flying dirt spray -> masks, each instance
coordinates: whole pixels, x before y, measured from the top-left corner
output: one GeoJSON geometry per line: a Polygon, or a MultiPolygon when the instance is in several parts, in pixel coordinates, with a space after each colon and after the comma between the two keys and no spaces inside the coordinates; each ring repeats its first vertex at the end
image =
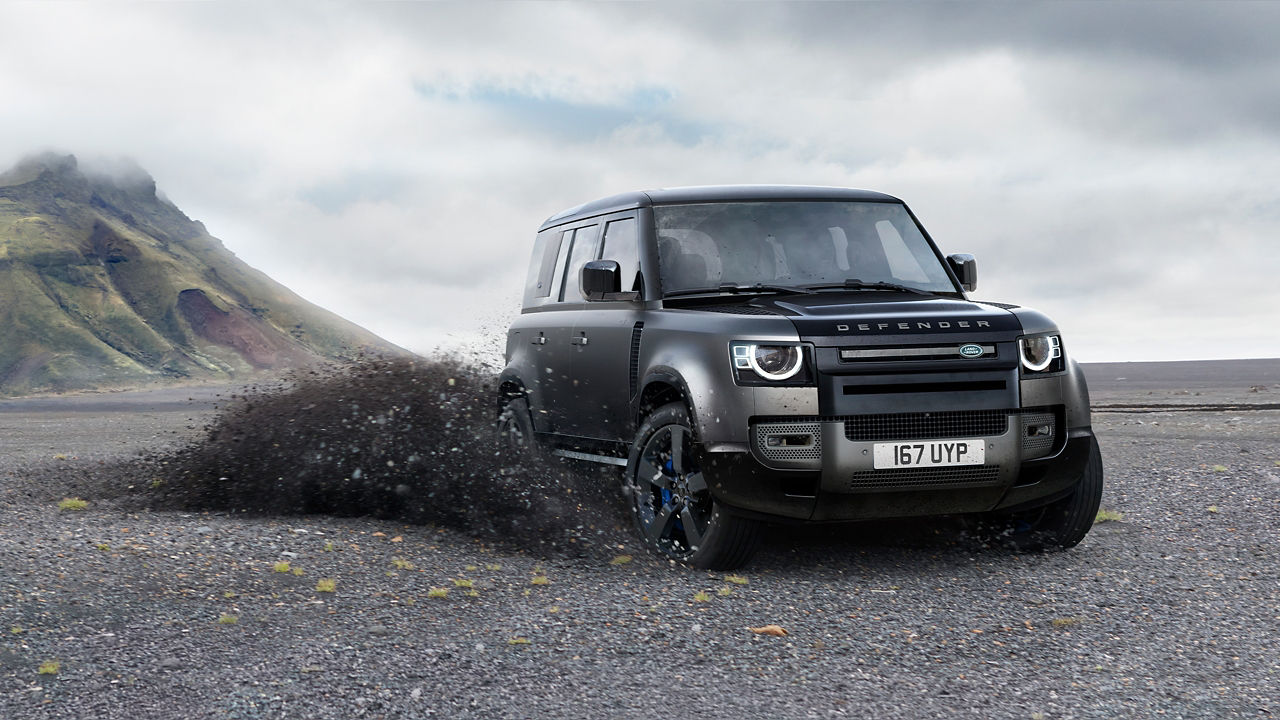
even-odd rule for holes
{"type": "Polygon", "coordinates": [[[426,359],[365,359],[340,367],[302,371],[278,386],[252,389],[223,407],[201,440],[150,461],[160,481],[148,485],[146,502],[155,509],[211,510],[263,514],[322,514],[364,516],[451,527],[488,541],[514,544],[531,550],[580,553],[628,539],[617,477],[590,468],[570,467],[534,456],[515,457],[498,443],[494,429],[497,407],[493,373],[455,358],[426,359]]]}

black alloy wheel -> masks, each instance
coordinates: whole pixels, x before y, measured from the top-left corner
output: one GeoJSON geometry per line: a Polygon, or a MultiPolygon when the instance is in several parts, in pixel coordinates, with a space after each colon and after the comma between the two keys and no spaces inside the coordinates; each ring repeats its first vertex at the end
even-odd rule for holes
{"type": "Polygon", "coordinates": [[[652,413],[641,426],[629,456],[625,479],[635,524],[646,545],[664,555],[701,568],[730,569],[745,564],[758,546],[759,523],[732,514],[718,504],[713,497],[702,469],[702,453],[683,403],[671,403],[652,413]]]}

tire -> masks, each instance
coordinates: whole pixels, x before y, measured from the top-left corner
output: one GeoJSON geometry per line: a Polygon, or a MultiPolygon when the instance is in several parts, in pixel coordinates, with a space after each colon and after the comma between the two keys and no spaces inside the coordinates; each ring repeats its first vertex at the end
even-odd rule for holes
{"type": "Polygon", "coordinates": [[[985,518],[982,524],[993,539],[1018,550],[1036,551],[1068,549],[1075,546],[1087,535],[1093,524],[1099,508],[1104,484],[1104,472],[1100,451],[1096,439],[1091,439],[1089,458],[1073,493],[1043,507],[1012,514],[994,514],[985,518]]]}
{"type": "Polygon", "coordinates": [[[683,403],[671,403],[656,410],[642,422],[630,451],[624,477],[624,490],[628,496],[634,522],[643,542],[653,551],[697,568],[727,570],[742,566],[751,558],[759,544],[761,524],[733,514],[713,499],[702,470],[702,453],[683,403]]]}
{"type": "Polygon", "coordinates": [[[527,402],[522,396],[509,401],[499,414],[497,429],[499,447],[504,453],[514,457],[529,457],[536,454],[535,436],[527,402]]]}

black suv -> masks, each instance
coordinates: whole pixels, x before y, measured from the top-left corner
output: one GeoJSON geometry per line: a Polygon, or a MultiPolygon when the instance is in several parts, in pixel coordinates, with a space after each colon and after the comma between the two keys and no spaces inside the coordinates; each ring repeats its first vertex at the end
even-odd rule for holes
{"type": "Polygon", "coordinates": [[[564,457],[619,466],[639,533],[652,549],[699,567],[726,569],[746,563],[757,544],[762,521],[823,521],[967,514],[1022,547],[1072,547],[1085,537],[1096,515],[1104,481],[1100,453],[1091,429],[1086,382],[1050,318],[1026,307],[967,299],[977,282],[973,256],[943,256],[904,202],[883,194],[842,188],[727,185],[626,193],[575,207],[548,218],[536,236],[520,315],[509,330],[500,388],[499,429],[514,449],[540,448],[564,457]]]}

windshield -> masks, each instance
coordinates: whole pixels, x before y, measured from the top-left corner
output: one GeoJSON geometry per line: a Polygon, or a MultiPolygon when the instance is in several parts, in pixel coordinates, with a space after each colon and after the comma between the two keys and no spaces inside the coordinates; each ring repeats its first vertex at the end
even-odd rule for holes
{"type": "Polygon", "coordinates": [[[667,294],[726,285],[842,286],[847,280],[865,283],[890,283],[932,292],[956,292],[942,264],[903,205],[897,203],[788,201],[772,202],[714,203],[654,207],[663,292],[667,294]]]}

